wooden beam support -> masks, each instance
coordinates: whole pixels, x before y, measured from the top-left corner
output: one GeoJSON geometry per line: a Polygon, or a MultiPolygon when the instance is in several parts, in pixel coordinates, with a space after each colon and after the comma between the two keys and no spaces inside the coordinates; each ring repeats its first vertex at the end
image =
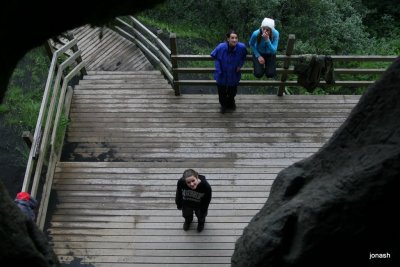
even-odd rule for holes
{"type": "Polygon", "coordinates": [[[29,149],[31,149],[33,141],[33,136],[31,132],[29,131],[25,131],[22,133],[22,137],[29,149]]]}

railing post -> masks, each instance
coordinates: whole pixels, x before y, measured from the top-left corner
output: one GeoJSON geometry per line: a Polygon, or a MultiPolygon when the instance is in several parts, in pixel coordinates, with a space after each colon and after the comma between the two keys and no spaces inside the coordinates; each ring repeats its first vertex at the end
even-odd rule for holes
{"type": "Polygon", "coordinates": [[[176,70],[178,67],[178,60],[174,57],[172,57],[177,55],[177,49],[176,34],[174,33],[170,33],[170,39],[171,59],[172,68],[173,80],[173,86],[175,93],[176,97],[180,95],[180,90],[179,85],[175,82],[179,80],[178,74],[176,70]]]}
{"type": "MultiPolygon", "coordinates": [[[[289,34],[286,51],[286,56],[288,57],[284,59],[283,66],[283,72],[281,76],[281,81],[282,83],[285,82],[287,79],[288,75],[287,70],[289,69],[290,61],[290,56],[292,55],[294,46],[295,39],[295,35],[293,34],[289,34]]],[[[282,84],[279,86],[279,89],[277,95],[282,97],[285,90],[285,86],[286,85],[282,84]]]]}

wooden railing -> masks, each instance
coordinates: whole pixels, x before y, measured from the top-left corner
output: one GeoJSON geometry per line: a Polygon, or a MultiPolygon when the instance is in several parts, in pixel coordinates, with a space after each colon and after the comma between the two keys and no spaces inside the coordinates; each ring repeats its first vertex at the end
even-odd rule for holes
{"type": "MultiPolygon", "coordinates": [[[[239,86],[279,86],[277,95],[282,96],[286,86],[302,86],[297,83],[297,75],[294,70],[294,63],[303,55],[292,55],[295,38],[294,34],[289,36],[285,55],[277,55],[277,62],[282,61],[282,67],[277,67],[277,74],[280,75],[279,79],[263,80],[251,80],[241,79],[239,86]]],[[[171,34],[171,59],[173,68],[172,72],[174,79],[173,83],[175,94],[180,95],[180,85],[215,85],[215,81],[211,79],[206,80],[204,79],[180,79],[178,74],[191,73],[197,74],[206,73],[212,73],[216,69],[212,67],[205,68],[191,67],[181,68],[178,63],[182,61],[213,61],[210,55],[179,55],[176,50],[176,38],[175,34],[171,34]]],[[[336,65],[339,62],[353,62],[357,61],[362,62],[393,62],[398,56],[345,56],[333,55],[331,57],[336,65]]],[[[369,74],[382,74],[386,68],[335,68],[334,71],[337,79],[342,74],[362,75],[369,74]]],[[[367,86],[375,82],[375,80],[342,80],[336,79],[334,84],[326,84],[325,81],[320,81],[319,86],[367,86]]],[[[252,73],[254,68],[248,67],[243,67],[241,73],[252,73]]],[[[252,55],[248,55],[245,61],[252,61],[252,55]]]]}
{"type": "Polygon", "coordinates": [[[68,85],[72,78],[80,73],[86,74],[84,63],[81,58],[81,52],[77,47],[77,39],[72,39],[53,53],[48,76],[33,138],[23,184],[21,191],[29,192],[31,196],[40,201],[40,205],[36,222],[39,228],[43,230],[45,221],[55,167],[60,158],[65,132],[65,127],[58,127],[63,113],[68,115],[72,94],[72,87],[68,85]],[[42,172],[45,164],[47,166],[46,177],[42,187],[40,189],[42,172]],[[57,139],[57,134],[62,137],[57,139]],[[33,174],[33,180],[31,179],[33,174]]]}
{"type": "MultiPolygon", "coordinates": [[[[288,80],[289,75],[293,76],[297,75],[294,70],[294,66],[289,66],[287,69],[283,68],[277,68],[277,74],[281,74],[281,79],[277,80],[241,80],[239,86],[279,86],[278,95],[281,96],[284,91],[285,86],[302,86],[295,80],[288,80]]],[[[198,74],[203,73],[210,73],[214,72],[214,68],[183,68],[177,67],[173,69],[174,85],[174,90],[180,94],[179,85],[215,85],[215,80],[189,80],[179,79],[179,74],[188,73],[194,73],[198,74]]],[[[395,60],[396,56],[331,56],[334,62],[343,61],[343,62],[358,61],[369,61],[392,62],[395,60]]],[[[372,74],[382,74],[387,68],[360,68],[356,69],[350,68],[334,68],[334,74],[355,74],[359,75],[372,74]]],[[[375,80],[338,80],[336,79],[334,84],[326,84],[322,79],[319,83],[320,86],[349,86],[354,87],[367,86],[375,82],[375,80]]],[[[172,57],[176,62],[181,61],[194,61],[205,60],[210,61],[214,60],[210,56],[204,55],[172,55],[172,57]]],[[[293,61],[299,58],[302,55],[286,56],[277,55],[277,61],[293,61]]],[[[253,68],[242,68],[242,73],[253,73],[253,68]]],[[[251,55],[248,55],[246,60],[251,61],[251,55]]]]}
{"type": "Polygon", "coordinates": [[[161,71],[165,76],[171,84],[173,84],[172,67],[170,58],[171,52],[169,48],[154,34],[135,18],[131,16],[129,16],[122,18],[115,18],[115,24],[112,29],[137,45],[148,58],[154,64],[159,67],[161,71]]]}
{"type": "MultiPolygon", "coordinates": [[[[116,19],[116,24],[113,29],[139,46],[147,57],[158,66],[173,87],[176,95],[181,95],[180,87],[184,85],[195,86],[207,86],[217,84],[212,78],[205,79],[180,79],[181,74],[205,74],[214,72],[214,67],[181,67],[181,62],[210,61],[214,60],[208,55],[186,55],[178,54],[176,36],[175,32],[170,34],[170,49],[161,40],[134,17],[130,16],[116,19]]],[[[286,86],[302,86],[297,83],[297,75],[294,70],[294,63],[303,55],[292,55],[295,41],[295,35],[290,34],[287,41],[286,50],[284,55],[277,55],[278,64],[282,61],[282,66],[277,68],[277,79],[262,80],[248,79],[241,79],[239,86],[278,86],[277,95],[282,96],[286,90],[286,86]]],[[[335,67],[334,71],[336,79],[334,84],[326,84],[325,81],[320,81],[319,86],[341,86],[358,87],[367,86],[375,82],[375,79],[367,80],[344,80],[338,79],[342,74],[363,75],[380,74],[384,72],[386,68],[353,68],[335,67]]],[[[349,56],[331,55],[335,65],[342,62],[366,62],[370,61],[381,62],[393,62],[398,56],[349,56]]],[[[253,73],[253,67],[243,67],[241,73],[253,73]]],[[[247,55],[247,61],[251,61],[253,56],[247,55]]]]}

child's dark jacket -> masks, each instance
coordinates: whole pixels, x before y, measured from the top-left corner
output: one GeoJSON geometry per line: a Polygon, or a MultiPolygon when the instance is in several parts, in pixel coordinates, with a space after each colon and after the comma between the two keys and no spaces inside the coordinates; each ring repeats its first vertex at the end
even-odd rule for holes
{"type": "Polygon", "coordinates": [[[24,200],[16,199],[14,201],[19,208],[20,208],[23,213],[27,215],[30,219],[35,220],[35,211],[34,211],[36,208],[38,203],[37,202],[34,198],[31,197],[28,201],[24,200]]]}
{"type": "Polygon", "coordinates": [[[200,182],[195,190],[193,190],[186,185],[185,179],[182,178],[178,180],[175,201],[178,209],[182,209],[183,206],[188,207],[195,209],[199,209],[203,212],[206,213],[212,197],[212,190],[204,175],[199,175],[200,182]]]}

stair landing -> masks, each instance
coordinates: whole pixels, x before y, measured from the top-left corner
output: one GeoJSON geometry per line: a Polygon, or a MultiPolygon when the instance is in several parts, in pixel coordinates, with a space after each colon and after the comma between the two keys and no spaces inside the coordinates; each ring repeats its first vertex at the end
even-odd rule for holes
{"type": "Polygon", "coordinates": [[[237,95],[237,111],[220,114],[217,95],[185,95],[176,97],[170,86],[158,71],[136,71],[124,72],[90,71],[75,88],[70,114],[71,120],[68,129],[62,161],[57,165],[52,194],[52,198],[57,204],[51,215],[48,233],[56,253],[64,266],[229,266],[235,242],[253,216],[261,209],[268,197],[271,186],[277,174],[284,168],[317,152],[344,121],[360,96],[309,96],[237,95]],[[177,180],[186,168],[192,168],[206,176],[214,191],[204,231],[196,233],[196,220],[188,232],[182,230],[183,219],[174,202],[177,180]]]}

